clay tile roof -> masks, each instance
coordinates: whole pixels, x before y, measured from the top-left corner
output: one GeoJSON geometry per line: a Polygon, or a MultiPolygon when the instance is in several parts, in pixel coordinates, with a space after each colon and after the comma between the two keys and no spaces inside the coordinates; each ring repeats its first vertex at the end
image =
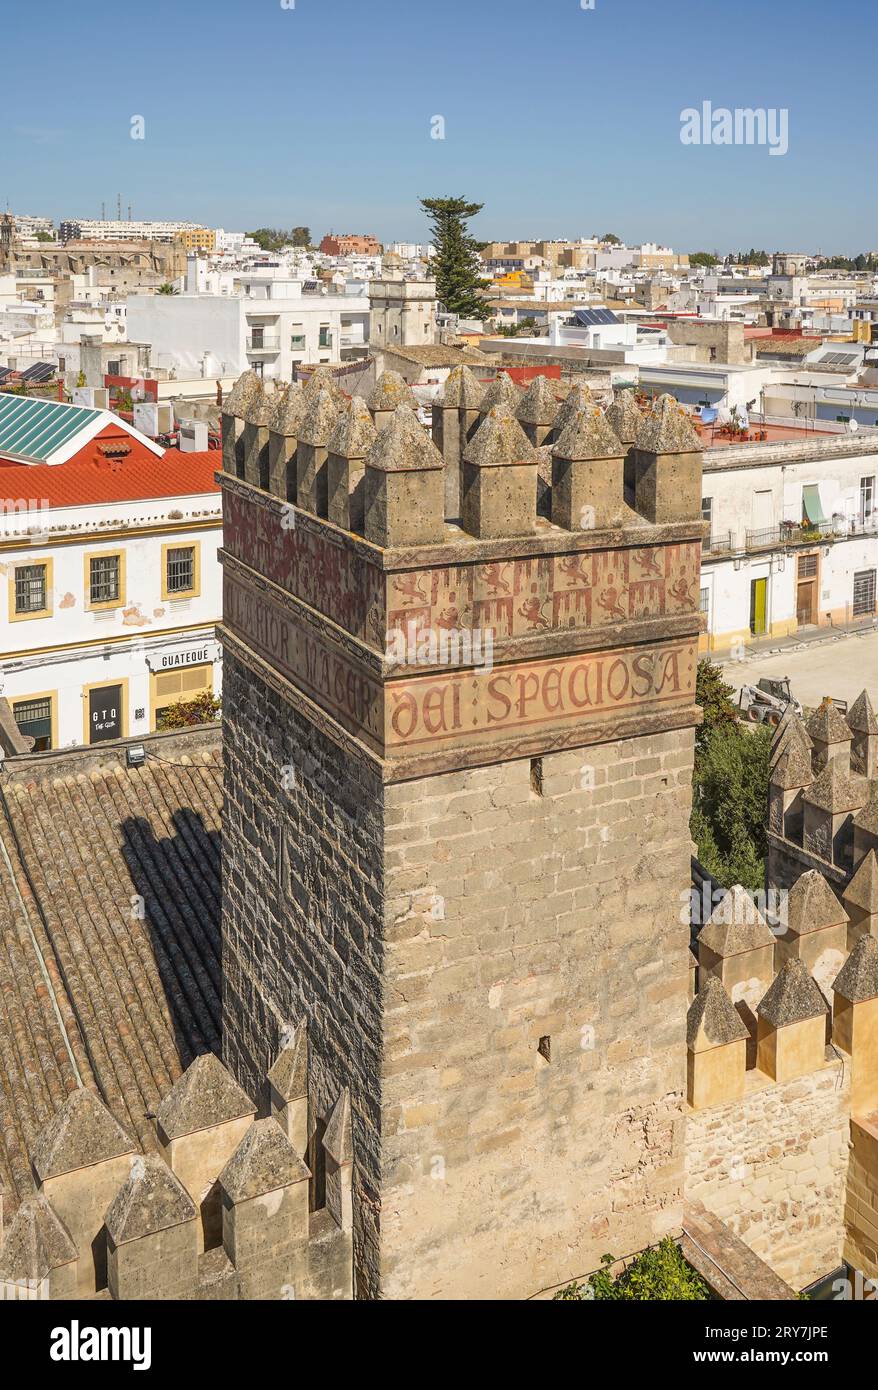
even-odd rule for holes
{"type": "Polygon", "coordinates": [[[867,779],[857,774],[843,772],[834,761],[830,761],[819,775],[803,793],[803,800],[821,809],[837,813],[863,808],[869,799],[870,787],[867,779]]]}
{"type": "Polygon", "coordinates": [[[44,1128],[34,1147],[32,1159],[37,1175],[43,1180],[135,1151],[137,1146],[116,1121],[108,1109],[93,1091],[80,1088],[73,1092],[44,1128]]]}
{"type": "Polygon", "coordinates": [[[848,922],[848,914],[822,875],[816,870],[809,870],[802,874],[793,885],[788,894],[788,927],[800,935],[848,922]]]}
{"type": "Polygon", "coordinates": [[[342,404],[327,388],[321,388],[310,397],[299,431],[298,442],[314,446],[325,446],[335,426],[342,404]]]}
{"type": "Polygon", "coordinates": [[[584,460],[606,458],[620,458],[625,452],[625,448],[612,429],[605,414],[596,407],[592,406],[579,412],[571,418],[557,440],[552,450],[553,456],[567,460],[584,460]]]}
{"type": "Polygon", "coordinates": [[[230,1199],[236,1203],[266,1194],[308,1178],[311,1174],[302,1159],[296,1152],[286,1135],[274,1118],[264,1118],[253,1123],[219,1175],[219,1183],[230,1199]]]}
{"type": "Polygon", "coordinates": [[[851,732],[844,718],[836,707],[829,700],[824,700],[808,719],[806,727],[812,739],[825,743],[851,742],[851,732]]]}
{"type": "Polygon", "coordinates": [[[105,1214],[105,1226],[115,1246],[126,1242],[173,1227],[196,1217],[197,1209],[191,1197],[160,1154],[152,1153],[144,1156],[139,1155],[133,1160],[130,1173],[111,1203],[105,1214]]]}
{"type": "Polygon", "coordinates": [[[878,940],[869,934],[864,934],[857,942],[833,984],[833,990],[852,1003],[864,1002],[878,997],[878,940]]]}
{"type": "Polygon", "coordinates": [[[480,407],[481,413],[486,414],[495,406],[506,406],[513,412],[517,409],[523,396],[521,390],[507,373],[501,371],[497,378],[487,386],[480,407]]]}
{"type": "Polygon", "coordinates": [[[797,958],[790,958],[777,975],[757,1007],[757,1015],[776,1029],[814,1017],[825,1015],[828,1011],[828,1005],[819,988],[801,960],[797,958]]]}
{"type": "Polygon", "coordinates": [[[345,459],[364,459],[376,438],[376,430],[370,413],[363,398],[355,396],[343,407],[327,443],[327,451],[345,459]]]}
{"type": "Polygon", "coordinates": [[[863,858],[843,893],[843,903],[857,907],[868,913],[878,913],[878,858],[874,849],[870,849],[863,858]]]}
{"type": "Polygon", "coordinates": [[[230,393],[223,403],[223,413],[243,417],[252,397],[257,393],[261,386],[261,380],[253,370],[246,370],[239,377],[230,393]]]}
{"type": "Polygon", "coordinates": [[[46,1278],[52,1270],[76,1259],[79,1253],[68,1231],[43,1193],[34,1193],[20,1204],[6,1232],[0,1256],[0,1280],[32,1282],[46,1278]]]}
{"type": "Polygon", "coordinates": [[[24,774],[6,761],[6,810],[0,806],[0,850],[11,869],[0,872],[0,1182],[10,1212],[34,1190],[30,1159],[46,1127],[80,1085],[101,1096],[118,1124],[146,1150],[156,1147],[154,1127],[148,1117],[196,1053],[220,1047],[219,831],[222,796],[218,736],[196,730],[156,741],[162,763],[148,756],[145,766],[123,769],[114,751],[95,767],[95,748],[36,758],[24,774]]]}
{"type": "Polygon", "coordinates": [[[614,391],[613,403],[607,408],[607,418],[618,438],[625,444],[632,444],[636,439],[644,418],[632,390],[614,391]]]}
{"type": "Polygon", "coordinates": [[[638,450],[657,454],[664,453],[701,452],[702,445],[686,411],[681,407],[673,396],[665,393],[656,400],[650,413],[641,419],[641,424],[634,442],[638,450]]]}
{"type": "Polygon", "coordinates": [[[872,735],[878,734],[878,720],[875,715],[869,695],[864,689],[847,711],[846,722],[850,730],[854,732],[872,735]]]}
{"type": "Polygon", "coordinates": [[[365,460],[367,467],[386,472],[398,472],[444,468],[444,459],[415,415],[406,405],[400,405],[388,421],[378,432],[365,460]]]}
{"type": "Polygon", "coordinates": [[[770,774],[771,784],[786,790],[808,786],[813,780],[810,752],[793,736],[784,744],[770,774]]]}
{"type": "Polygon", "coordinates": [[[299,1098],[306,1094],[307,1074],[307,1039],[304,1027],[300,1026],[295,1029],[292,1037],[283,1048],[267,1074],[267,1078],[278,1093],[286,1101],[299,1098]]]}
{"type": "Polygon", "coordinates": [[[441,406],[451,408],[479,409],[485,389],[466,365],[458,365],[451,370],[437,398],[437,403],[441,406]]]}
{"type": "Polygon", "coordinates": [[[576,384],[569,391],[566,397],[562,402],[555,416],[554,428],[559,437],[569,423],[580,411],[594,407],[594,399],[588,386],[576,384]]]}
{"type": "Polygon", "coordinates": [[[510,463],[538,463],[535,451],[521,426],[507,407],[493,407],[484,418],[465,449],[463,457],[465,461],[482,467],[499,466],[510,463]]]}
{"type": "Polygon", "coordinates": [[[753,899],[742,886],[736,884],[725,893],[698,934],[698,941],[719,955],[726,957],[774,944],[775,938],[770,928],[758,910],[753,899]]]}
{"type": "Polygon", "coordinates": [[[221,455],[213,450],[189,453],[167,448],[161,457],[143,452],[121,460],[81,461],[73,460],[60,464],[16,465],[0,468],[1,505],[4,499],[38,498],[44,507],[68,507],[124,501],[178,498],[217,494],[212,500],[218,502],[219,487],[215,478],[221,455]]]}
{"type": "Polygon", "coordinates": [[[417,410],[417,403],[410,387],[399,373],[388,370],[381,373],[366,401],[370,410],[379,411],[391,411],[404,404],[413,410],[417,410]]]}
{"type": "Polygon", "coordinates": [[[558,412],[559,402],[551,383],[544,375],[537,375],[532,380],[522,396],[516,410],[516,416],[519,422],[540,426],[551,426],[558,412]]]}
{"type": "Polygon", "coordinates": [[[709,976],[689,1007],[687,1014],[687,1046],[695,1053],[748,1038],[748,1031],[720,980],[714,976],[709,976]]]}
{"type": "Polygon", "coordinates": [[[197,1056],[164,1098],[156,1111],[156,1118],[167,1139],[172,1139],[252,1114],[255,1110],[253,1103],[214,1053],[208,1052],[197,1056]]]}

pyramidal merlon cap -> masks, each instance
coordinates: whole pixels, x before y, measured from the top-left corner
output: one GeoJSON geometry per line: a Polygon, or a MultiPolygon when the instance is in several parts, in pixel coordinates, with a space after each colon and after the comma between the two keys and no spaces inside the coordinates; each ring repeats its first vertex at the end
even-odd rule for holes
{"type": "Polygon", "coordinates": [[[751,895],[741,885],[736,884],[725,893],[698,934],[698,942],[723,957],[734,955],[774,944],[775,938],[764,918],[759,912],[751,895]]]}
{"type": "Polygon", "coordinates": [[[616,435],[624,444],[629,445],[635,442],[644,418],[637,404],[633,390],[614,391],[613,401],[607,410],[607,418],[616,435]]]}
{"type": "Polygon", "coordinates": [[[572,387],[560,405],[555,416],[554,425],[556,433],[559,437],[568,424],[580,411],[594,407],[595,403],[590,390],[587,385],[576,384],[572,387]]]}
{"type": "Polygon", "coordinates": [[[458,365],[451,370],[437,397],[437,403],[441,408],[479,409],[486,389],[477,379],[471,370],[466,365],[458,365]]]}
{"type": "Polygon", "coordinates": [[[371,415],[363,398],[355,395],[342,409],[327,443],[327,451],[342,458],[351,459],[364,459],[376,438],[376,431],[371,415]]]}
{"type": "Polygon", "coordinates": [[[852,1003],[865,1002],[878,997],[878,939],[868,934],[861,936],[835,980],[833,986],[834,991],[852,1003]]]}
{"type": "Polygon", "coordinates": [[[483,396],[480,408],[483,413],[488,413],[494,406],[505,406],[514,412],[522,400],[522,393],[507,373],[501,372],[499,376],[491,383],[487,387],[483,396]]]}
{"type": "Polygon", "coordinates": [[[657,454],[666,453],[701,452],[702,444],[690,421],[689,415],[670,394],[666,394],[659,397],[649,415],[643,417],[634,443],[638,451],[657,454]]]}
{"type": "Polygon", "coordinates": [[[559,402],[549,380],[543,375],[535,376],[521,397],[516,410],[517,419],[522,423],[538,426],[551,426],[558,412],[559,402]]]}
{"type": "Polygon", "coordinates": [[[170,1140],[222,1123],[254,1114],[255,1106],[214,1053],[206,1053],[198,1056],[178,1079],[158,1107],[156,1117],[166,1138],[170,1140]]]}
{"type": "Polygon", "coordinates": [[[687,1046],[693,1051],[702,1051],[744,1039],[749,1036],[748,1031],[721,982],[716,976],[709,976],[687,1011],[687,1046]]]}
{"type": "Polygon", "coordinates": [[[305,415],[306,407],[305,391],[300,383],[290,383],[284,392],[276,392],[274,411],[269,424],[269,429],[286,437],[296,437],[305,415]]]}
{"type": "Polygon", "coordinates": [[[757,1007],[757,1014],[774,1028],[778,1028],[826,1014],[828,1010],[828,1005],[818,986],[800,959],[791,957],[786,963],[776,977],[757,1007]]]}
{"type": "Polygon", "coordinates": [[[869,695],[865,688],[850,707],[846,716],[846,722],[850,730],[857,733],[872,735],[878,734],[878,724],[869,695]]]}
{"type": "Polygon", "coordinates": [[[284,1046],[267,1074],[267,1078],[277,1093],[286,1101],[300,1098],[306,1094],[307,1086],[307,1037],[305,1027],[299,1024],[296,1028],[290,1041],[284,1046]]]}
{"type": "Polygon", "coordinates": [[[825,743],[850,742],[852,737],[850,728],[836,706],[828,700],[824,700],[812,714],[807,722],[806,728],[812,739],[825,743]]]}
{"type": "Polygon", "coordinates": [[[829,927],[848,923],[848,914],[822,875],[815,869],[801,874],[788,892],[788,927],[799,935],[808,934],[829,927]]]}
{"type": "Polygon", "coordinates": [[[92,1090],[77,1088],[67,1099],[40,1133],[32,1155],[33,1165],[41,1181],[135,1151],[139,1147],[122,1128],[98,1096],[92,1090]]]}
{"type": "Polygon", "coordinates": [[[115,1246],[180,1224],[197,1216],[197,1209],[190,1195],[159,1153],[152,1153],[134,1158],[128,1177],[120,1188],[105,1214],[105,1224],[115,1246]]]}
{"type": "Polygon", "coordinates": [[[52,1270],[76,1260],[78,1251],[68,1231],[43,1193],[35,1193],[22,1201],[8,1226],[0,1255],[0,1281],[29,1283],[46,1278],[52,1270]]]}
{"type": "Polygon", "coordinates": [[[413,412],[406,405],[399,405],[378,433],[366,457],[366,467],[386,472],[400,472],[444,468],[444,459],[413,412]]]}
{"type": "Polygon", "coordinates": [[[219,1181],[223,1189],[233,1202],[241,1202],[310,1178],[310,1171],[295,1150],[284,1132],[273,1118],[264,1118],[253,1123],[219,1175],[219,1181]]]}
{"type": "Polygon", "coordinates": [[[572,461],[621,457],[625,452],[625,448],[611,427],[604,412],[593,405],[578,412],[569,420],[552,449],[553,457],[572,461]]]}
{"type": "Polygon", "coordinates": [[[223,403],[223,413],[242,416],[249,405],[252,397],[256,394],[261,385],[261,380],[254,371],[248,369],[240,375],[230,393],[223,403]]]}
{"type": "Polygon", "coordinates": [[[472,437],[463,454],[464,461],[481,467],[498,466],[511,463],[538,463],[537,457],[533,446],[518,421],[507,407],[496,406],[491,408],[472,437]]]}
{"type": "Polygon", "coordinates": [[[310,398],[299,430],[298,441],[315,447],[325,447],[335,426],[340,409],[340,403],[329,389],[321,388],[310,398]]]}
{"type": "Polygon", "coordinates": [[[389,370],[381,373],[367,399],[366,404],[373,411],[393,411],[400,405],[405,405],[413,410],[417,410],[417,402],[410,387],[399,373],[389,370]]]}
{"type": "Polygon", "coordinates": [[[869,914],[878,913],[878,858],[874,849],[870,849],[861,861],[855,873],[842,894],[844,903],[859,908],[869,914]]]}

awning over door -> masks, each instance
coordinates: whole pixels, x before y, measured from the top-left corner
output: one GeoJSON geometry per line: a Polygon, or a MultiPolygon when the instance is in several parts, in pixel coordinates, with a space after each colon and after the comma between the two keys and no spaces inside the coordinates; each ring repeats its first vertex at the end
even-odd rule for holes
{"type": "Polygon", "coordinates": [[[803,485],[803,508],[806,519],[813,525],[818,525],[826,521],[823,511],[819,494],[819,484],[803,485]]]}

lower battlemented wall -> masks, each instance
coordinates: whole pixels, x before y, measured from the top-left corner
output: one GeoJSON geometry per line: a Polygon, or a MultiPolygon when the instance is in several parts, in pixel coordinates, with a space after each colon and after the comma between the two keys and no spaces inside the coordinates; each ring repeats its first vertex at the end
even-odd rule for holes
{"type": "Polygon", "coordinates": [[[851,1126],[851,1148],[845,1213],[847,1232],[844,1252],[846,1260],[856,1269],[861,1270],[867,1279],[878,1281],[878,1126],[873,1115],[872,1120],[853,1120],[851,1126]]]}
{"type": "Polygon", "coordinates": [[[743,1101],[689,1112],[686,1126],[686,1197],[699,1199],[797,1291],[840,1265],[844,1239],[845,1190],[849,1147],[850,1066],[848,1058],[831,1060],[819,1071],[780,1085],[754,1072],[748,1074],[748,1090],[743,1101]]]}
{"type": "Polygon", "coordinates": [[[383,1290],[388,1297],[522,1297],[596,1268],[605,1252],[621,1255],[640,1249],[679,1223],[683,1166],[681,1113],[685,1083],[688,924],[681,922],[680,888],[688,882],[692,729],[544,756],[535,769],[527,759],[387,787],[386,1008],[383,1167],[383,1290]]]}

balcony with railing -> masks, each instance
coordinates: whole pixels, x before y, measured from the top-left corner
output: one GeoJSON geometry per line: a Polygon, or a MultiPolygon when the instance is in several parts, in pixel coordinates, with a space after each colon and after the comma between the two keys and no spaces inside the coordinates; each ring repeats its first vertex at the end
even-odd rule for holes
{"type": "Polygon", "coordinates": [[[719,533],[712,533],[709,537],[705,537],[702,543],[704,555],[718,555],[731,553],[734,548],[733,543],[733,535],[731,531],[719,533]]]}
{"type": "Polygon", "coordinates": [[[247,341],[247,352],[252,355],[267,354],[277,354],[280,350],[280,337],[275,335],[255,333],[248,336],[247,341]]]}

